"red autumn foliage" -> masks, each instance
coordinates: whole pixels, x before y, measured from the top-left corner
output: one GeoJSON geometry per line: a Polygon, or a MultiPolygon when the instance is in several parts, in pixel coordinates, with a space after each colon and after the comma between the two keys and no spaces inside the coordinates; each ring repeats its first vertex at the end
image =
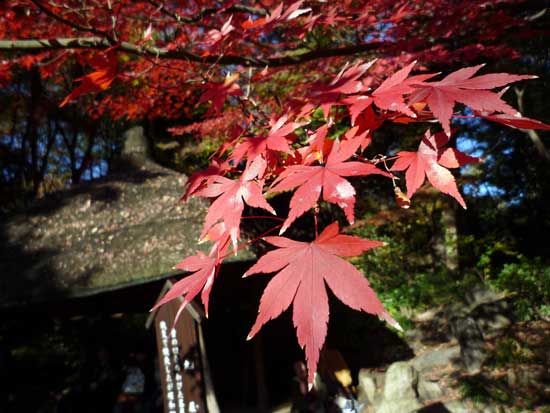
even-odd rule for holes
{"type": "Polygon", "coordinates": [[[90,61],[90,65],[95,69],[95,71],[77,79],[81,84],[70,92],[71,93],[58,105],[62,107],[70,101],[76,99],[80,96],[92,92],[99,92],[107,90],[117,75],[117,55],[111,51],[104,54],[100,54],[90,61]]]}
{"type": "Polygon", "coordinates": [[[287,191],[299,187],[294,194],[290,202],[290,212],[281,229],[282,234],[296,219],[315,206],[322,192],[325,201],[339,205],[344,211],[350,224],[354,223],[355,188],[343,177],[371,175],[376,174],[390,176],[387,172],[382,171],[372,164],[354,161],[346,162],[357,150],[361,144],[363,136],[359,136],[352,139],[333,146],[323,165],[316,166],[306,165],[292,165],[288,167],[278,176],[269,192],[287,191]]]}
{"type": "Polygon", "coordinates": [[[447,135],[451,135],[450,122],[456,102],[460,102],[475,110],[502,113],[508,115],[517,115],[517,111],[502,100],[498,94],[490,91],[492,89],[505,86],[513,82],[533,78],[533,76],[523,76],[500,73],[471,77],[484,66],[479,65],[462,69],[452,73],[440,81],[432,82],[423,82],[413,83],[412,86],[416,89],[410,97],[411,102],[426,102],[434,116],[438,119],[447,135]]]}
{"type": "Polygon", "coordinates": [[[401,171],[406,170],[407,196],[410,199],[416,191],[421,187],[427,177],[429,182],[436,188],[442,192],[450,195],[456,199],[463,208],[467,208],[465,202],[458,190],[454,176],[445,168],[454,168],[478,161],[478,159],[467,155],[454,148],[442,148],[448,141],[448,137],[443,133],[432,135],[428,129],[417,151],[413,152],[405,151],[399,152],[396,160],[391,169],[393,171],[401,171]]]}
{"type": "Polygon", "coordinates": [[[374,247],[383,246],[382,242],[362,239],[352,236],[339,234],[339,227],[337,223],[332,223],[312,242],[301,242],[282,237],[266,237],[265,241],[279,248],[269,252],[245,273],[245,277],[257,273],[279,272],[268,284],[261,299],[258,317],[249,334],[249,339],[253,337],[266,322],[278,316],[293,303],[293,323],[297,330],[298,341],[305,350],[308,362],[309,382],[313,381],[319,354],[325,340],[329,315],[328,300],[325,283],[341,301],[352,308],[374,314],[394,325],[399,326],[384,308],[364,276],[351,264],[339,257],[350,257],[358,255],[374,247]]]}

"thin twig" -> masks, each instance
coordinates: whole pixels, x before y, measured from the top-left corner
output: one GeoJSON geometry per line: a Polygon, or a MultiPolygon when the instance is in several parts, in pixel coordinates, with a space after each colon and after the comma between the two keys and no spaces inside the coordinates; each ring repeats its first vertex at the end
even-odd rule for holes
{"type": "Polygon", "coordinates": [[[73,28],[81,31],[88,32],[104,37],[109,41],[110,45],[117,43],[109,34],[103,31],[97,29],[91,26],[83,26],[79,24],[69,20],[55,13],[45,6],[38,0],[31,0],[32,3],[36,5],[39,9],[47,15],[60,22],[73,28]]]}
{"type": "MultiPolygon", "coordinates": [[[[539,135],[535,130],[529,129],[522,129],[523,132],[528,135],[535,147],[540,156],[547,161],[550,161],[550,153],[542,141],[539,135]]],[[[516,95],[516,99],[519,111],[523,114],[524,112],[524,96],[525,88],[514,87],[514,91],[516,95]]]]}
{"type": "Polygon", "coordinates": [[[231,13],[236,12],[247,13],[262,16],[266,16],[267,12],[266,10],[241,4],[235,4],[224,10],[217,8],[210,8],[204,9],[195,14],[193,17],[183,16],[176,12],[166,7],[165,4],[154,0],[149,0],[147,1],[160,12],[170,17],[171,17],[179,23],[196,23],[208,15],[216,14],[222,12],[231,13]]]}
{"type": "Polygon", "coordinates": [[[247,247],[260,240],[267,235],[280,228],[284,225],[280,224],[273,227],[259,236],[239,246],[236,250],[221,257],[221,259],[224,259],[230,256],[235,254],[239,251],[247,247]]]}

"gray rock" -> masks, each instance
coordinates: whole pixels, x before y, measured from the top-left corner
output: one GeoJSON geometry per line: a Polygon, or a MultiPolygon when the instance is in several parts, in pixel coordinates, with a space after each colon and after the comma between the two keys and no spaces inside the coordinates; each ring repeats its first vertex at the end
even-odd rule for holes
{"type": "Polygon", "coordinates": [[[469,311],[469,305],[461,301],[453,301],[453,302],[446,305],[445,308],[444,312],[447,317],[449,317],[466,313],[469,311]]]}
{"type": "Polygon", "coordinates": [[[409,363],[405,362],[395,362],[388,369],[385,376],[383,399],[375,413],[406,413],[413,412],[420,408],[421,404],[418,399],[417,389],[418,381],[418,373],[414,367],[409,363]]]}
{"type": "Polygon", "coordinates": [[[419,371],[423,371],[432,369],[436,367],[442,367],[447,365],[456,361],[460,358],[460,346],[456,345],[455,346],[435,349],[436,350],[427,351],[414,359],[412,362],[415,369],[419,371]]]}
{"type": "Polygon", "coordinates": [[[478,409],[474,409],[465,402],[460,400],[454,400],[443,404],[445,407],[450,413],[478,413],[479,411],[478,409]]]}
{"type": "Polygon", "coordinates": [[[415,399],[417,395],[418,373],[413,366],[406,362],[396,362],[389,367],[386,374],[384,389],[384,400],[415,399]]]}
{"type": "Polygon", "coordinates": [[[376,409],[376,413],[412,413],[418,411],[418,409],[422,407],[421,403],[416,399],[396,399],[394,400],[384,400],[380,406],[376,409]]]}
{"type": "Polygon", "coordinates": [[[470,374],[475,373],[479,371],[487,357],[487,353],[484,346],[479,345],[471,345],[461,349],[461,359],[465,367],[470,374]]]}
{"type": "Polygon", "coordinates": [[[504,315],[500,314],[496,314],[495,316],[489,319],[481,319],[477,322],[484,336],[486,336],[493,332],[509,327],[512,323],[510,319],[504,315]]]}
{"type": "Polygon", "coordinates": [[[510,303],[507,300],[503,299],[492,302],[481,304],[473,309],[470,314],[476,321],[484,336],[488,336],[497,331],[505,328],[511,325],[510,315],[512,310],[510,303]]]}
{"type": "Polygon", "coordinates": [[[470,372],[478,371],[481,367],[487,356],[486,348],[482,333],[474,318],[470,316],[456,316],[451,321],[451,329],[455,337],[457,338],[460,345],[460,349],[461,359],[466,369],[470,372]]]}
{"type": "Polygon", "coordinates": [[[429,400],[435,400],[440,398],[444,395],[444,391],[438,382],[424,380],[420,378],[417,389],[420,400],[424,401],[429,400]]]}
{"type": "Polygon", "coordinates": [[[467,292],[465,297],[466,301],[470,306],[472,308],[480,304],[496,301],[502,298],[497,293],[490,289],[485,286],[480,285],[473,288],[467,292]]]}
{"type": "Polygon", "coordinates": [[[505,413],[505,412],[502,407],[497,406],[493,406],[487,405],[488,406],[483,406],[480,410],[481,413],[505,413]]]}
{"type": "Polygon", "coordinates": [[[369,404],[374,404],[377,397],[377,386],[374,378],[369,374],[369,370],[361,369],[358,376],[358,396],[359,400],[367,402],[369,404]]]}

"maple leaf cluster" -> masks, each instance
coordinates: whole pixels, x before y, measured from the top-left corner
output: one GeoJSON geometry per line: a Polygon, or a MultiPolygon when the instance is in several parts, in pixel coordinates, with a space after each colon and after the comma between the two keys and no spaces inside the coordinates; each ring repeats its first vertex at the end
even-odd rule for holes
{"type": "Polygon", "coordinates": [[[493,41],[512,32],[533,35],[529,20],[513,15],[514,8],[524,0],[500,0],[498,14],[487,0],[470,1],[467,9],[453,0],[432,0],[421,2],[377,0],[366,2],[336,1],[252,2],[196,0],[192,2],[135,1],[131,2],[90,0],[84,8],[78,1],[18,0],[0,4],[0,50],[11,54],[0,62],[0,82],[5,85],[17,70],[35,67],[61,90],[65,90],[67,68],[82,67],[86,70],[59,105],[84,104],[78,97],[91,93],[98,94],[87,109],[96,117],[106,113],[117,119],[200,117],[200,122],[172,129],[173,134],[196,133],[207,135],[215,127],[227,126],[223,143],[213,156],[210,167],[189,177],[183,198],[205,198],[210,204],[201,233],[201,241],[210,243],[210,251],[185,258],[175,268],[191,273],[175,284],[157,306],[183,295],[180,311],[199,294],[208,314],[209,296],[224,259],[251,243],[242,241],[241,226],[247,208],[263,209],[274,224],[262,240],[275,248],[264,255],[244,274],[275,273],[261,297],[258,315],[248,337],[253,337],[264,324],[291,306],[299,344],[305,349],[310,383],[313,379],[325,339],[329,316],[327,287],[347,306],[375,315],[399,329],[362,274],[344,258],[357,256],[384,243],[344,234],[336,221],[317,233],[317,211],[331,203],[342,210],[348,224],[354,223],[357,192],[352,179],[358,177],[382,176],[396,195],[396,205],[406,208],[425,181],[467,207],[451,170],[480,160],[451,147],[453,117],[465,117],[456,110],[465,105],[475,117],[518,128],[550,129],[549,125],[524,117],[503,99],[504,86],[534,77],[502,73],[478,75],[483,65],[466,67],[444,76],[428,72],[418,61],[428,64],[471,61],[516,53],[507,45],[493,41]],[[369,159],[365,154],[385,123],[424,124],[426,130],[417,147],[369,159]],[[295,240],[281,236],[307,213],[314,216],[314,241],[295,240]],[[283,192],[291,192],[287,216],[279,216],[269,200],[283,192]],[[480,41],[474,46],[460,41],[473,36],[480,41]],[[403,171],[407,192],[396,182],[403,171]],[[380,56],[367,61],[364,56],[380,56]]]}
{"type": "MultiPolygon", "coordinates": [[[[202,299],[206,308],[215,272],[227,255],[231,244],[234,252],[239,251],[240,227],[245,205],[276,214],[267,199],[274,194],[291,191],[288,215],[272,228],[282,234],[300,217],[309,212],[315,215],[324,201],[341,207],[349,224],[353,224],[356,190],[347,177],[379,175],[387,178],[396,191],[398,206],[409,207],[410,200],[427,179],[432,186],[456,199],[462,207],[467,208],[451,170],[480,160],[448,146],[451,135],[451,122],[457,102],[471,107],[475,116],[498,121],[503,116],[511,127],[549,127],[523,117],[503,100],[501,95],[493,89],[533,77],[528,75],[490,74],[475,76],[482,66],[469,67],[452,73],[440,80],[433,80],[438,74],[411,74],[415,66],[414,62],[395,72],[374,89],[367,85],[368,71],[375,62],[359,62],[345,68],[327,84],[319,83],[311,88],[306,98],[287,105],[282,116],[272,116],[264,127],[244,128],[219,150],[211,167],[190,177],[184,199],[191,197],[208,198],[211,202],[201,236],[215,242],[208,259],[201,254],[183,261],[180,266],[195,273],[180,281],[159,305],[183,293],[186,303],[201,292],[197,285],[204,284],[202,299]],[[442,131],[433,133],[434,125],[427,129],[416,150],[399,152],[391,157],[364,158],[363,154],[384,122],[417,123],[439,122],[442,131]],[[334,124],[333,113],[350,121],[347,131],[338,138],[330,135],[334,124]],[[397,187],[395,172],[405,171],[406,195],[397,187]],[[201,261],[202,265],[196,269],[186,265],[189,259],[201,261]],[[324,114],[322,125],[318,124],[318,109],[324,114]],[[207,236],[215,228],[215,237],[207,236]]],[[[279,236],[267,236],[262,240],[277,248],[264,255],[245,275],[279,272],[266,287],[261,300],[257,319],[248,336],[253,337],[265,323],[278,316],[292,304],[293,320],[299,343],[305,350],[311,382],[326,335],[329,311],[326,286],[344,303],[351,307],[377,316],[398,329],[398,324],[384,308],[364,276],[342,258],[355,256],[384,243],[341,234],[337,222],[328,226],[310,243],[279,236]]],[[[212,105],[219,109],[218,95],[212,105]]],[[[228,90],[225,81],[219,90],[228,90]]]]}

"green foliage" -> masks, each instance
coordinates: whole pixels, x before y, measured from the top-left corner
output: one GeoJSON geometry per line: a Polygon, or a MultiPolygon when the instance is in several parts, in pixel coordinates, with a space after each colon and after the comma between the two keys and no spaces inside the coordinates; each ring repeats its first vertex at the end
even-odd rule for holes
{"type": "Polygon", "coordinates": [[[471,235],[467,235],[461,238],[460,242],[461,250],[464,252],[463,257],[471,271],[474,271],[481,280],[486,281],[494,277],[501,269],[505,263],[518,258],[519,253],[517,247],[510,242],[500,239],[493,233],[483,237],[476,237],[471,235]]]}
{"type": "Polygon", "coordinates": [[[533,358],[533,351],[520,340],[514,337],[505,337],[497,343],[494,353],[492,356],[493,364],[497,367],[503,367],[510,364],[515,364],[530,363],[533,358]]]}
{"type": "MultiPolygon", "coordinates": [[[[411,210],[389,225],[379,226],[369,225],[359,228],[355,231],[362,237],[386,241],[388,245],[374,250],[363,256],[355,262],[364,272],[386,307],[392,313],[401,318],[400,322],[404,321],[403,317],[415,310],[421,310],[431,306],[442,304],[459,295],[468,286],[473,285],[480,280],[470,275],[464,276],[458,276],[448,269],[434,255],[431,245],[431,240],[435,229],[429,214],[416,213],[411,210]]],[[[373,221],[372,217],[366,221],[373,221]]]]}
{"type": "Polygon", "coordinates": [[[518,298],[514,299],[518,315],[523,319],[532,319],[538,316],[548,316],[550,313],[550,265],[539,258],[530,260],[524,257],[520,257],[519,261],[515,263],[505,264],[502,269],[495,278],[489,283],[499,290],[515,294],[518,298]]]}
{"type": "Polygon", "coordinates": [[[495,402],[501,404],[510,404],[513,400],[513,396],[510,392],[504,377],[496,380],[490,380],[482,375],[474,375],[476,376],[464,377],[463,376],[460,388],[460,392],[463,398],[468,399],[478,404],[485,403],[495,404],[495,402]]]}
{"type": "MultiPolygon", "coordinates": [[[[523,320],[550,316],[550,264],[540,256],[531,258],[523,255],[516,239],[510,236],[500,237],[496,230],[480,236],[459,233],[458,248],[460,255],[461,269],[457,272],[450,271],[439,261],[433,250],[434,234],[441,230],[438,212],[442,205],[426,203],[420,206],[416,205],[405,213],[387,209],[383,218],[393,217],[391,224],[377,225],[377,216],[366,215],[363,221],[374,224],[361,226],[355,232],[362,237],[386,241],[388,245],[373,251],[357,260],[356,264],[362,269],[381,298],[385,306],[403,322],[407,314],[464,297],[464,292],[480,283],[486,283],[496,290],[514,295],[517,315],[523,320]]],[[[486,220],[483,225],[490,225],[486,220]]]]}
{"type": "Polygon", "coordinates": [[[548,322],[540,320],[514,323],[505,333],[488,340],[489,354],[481,373],[471,376],[460,377],[462,382],[461,390],[464,395],[476,401],[482,401],[492,405],[496,403],[505,405],[503,411],[509,412],[540,411],[533,407],[541,404],[548,405],[548,396],[545,389],[547,385],[545,372],[547,368],[547,354],[550,338],[548,331],[548,322]]]}
{"type": "Polygon", "coordinates": [[[210,156],[222,143],[217,139],[204,139],[198,140],[189,135],[176,141],[172,139],[168,140],[161,140],[155,143],[155,158],[162,164],[185,174],[189,176],[195,172],[205,169],[208,165],[210,161],[210,156]]]}
{"type": "Polygon", "coordinates": [[[460,389],[460,393],[462,397],[470,400],[476,403],[483,403],[487,401],[489,397],[489,395],[485,388],[478,383],[470,380],[467,380],[462,382],[460,389]]]}

